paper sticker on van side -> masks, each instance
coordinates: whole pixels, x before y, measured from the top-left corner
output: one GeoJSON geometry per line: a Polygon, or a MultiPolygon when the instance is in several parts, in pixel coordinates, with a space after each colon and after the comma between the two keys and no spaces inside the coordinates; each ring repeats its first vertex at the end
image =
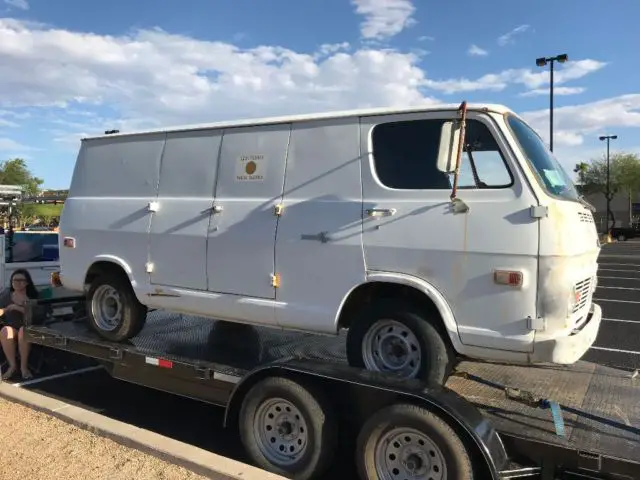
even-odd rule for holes
{"type": "Polygon", "coordinates": [[[239,157],[236,166],[236,181],[264,181],[265,177],[266,168],[265,164],[266,160],[265,155],[257,154],[255,155],[243,155],[239,157]]]}

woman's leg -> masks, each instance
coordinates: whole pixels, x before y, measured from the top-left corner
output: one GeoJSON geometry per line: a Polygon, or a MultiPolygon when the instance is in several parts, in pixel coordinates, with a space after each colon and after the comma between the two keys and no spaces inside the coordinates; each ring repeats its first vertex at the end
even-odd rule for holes
{"type": "Polygon", "coordinates": [[[24,327],[21,327],[18,332],[18,343],[20,355],[21,371],[23,379],[31,378],[32,374],[28,367],[28,363],[31,344],[26,340],[24,333],[24,327]]]}
{"type": "Polygon", "coordinates": [[[16,331],[11,327],[5,326],[0,331],[0,342],[9,366],[7,371],[2,376],[3,379],[8,379],[17,371],[16,356],[16,331]]]}

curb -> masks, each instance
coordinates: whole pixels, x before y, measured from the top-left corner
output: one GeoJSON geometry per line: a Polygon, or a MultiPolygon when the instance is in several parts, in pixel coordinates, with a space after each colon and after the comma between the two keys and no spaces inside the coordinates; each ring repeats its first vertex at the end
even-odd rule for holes
{"type": "Polygon", "coordinates": [[[0,380],[0,397],[52,416],[83,429],[112,440],[120,444],[143,452],[165,461],[185,468],[213,480],[287,480],[283,477],[176,440],[102,415],[61,401],[47,396],[17,387],[0,380]]]}

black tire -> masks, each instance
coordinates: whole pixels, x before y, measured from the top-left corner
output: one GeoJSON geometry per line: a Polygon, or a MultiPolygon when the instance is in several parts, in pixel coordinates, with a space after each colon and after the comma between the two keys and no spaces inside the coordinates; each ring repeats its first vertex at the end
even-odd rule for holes
{"type": "Polygon", "coordinates": [[[400,324],[413,335],[418,345],[411,343],[413,352],[415,347],[419,348],[420,356],[417,367],[414,371],[409,372],[413,365],[404,372],[395,372],[403,378],[416,378],[432,384],[444,384],[451,372],[456,359],[456,354],[445,339],[446,333],[443,329],[436,326],[436,320],[432,320],[435,314],[429,311],[421,311],[410,303],[394,300],[379,300],[371,303],[352,321],[347,338],[347,355],[350,366],[385,372],[394,372],[392,369],[387,369],[382,365],[374,365],[377,362],[365,361],[366,352],[363,344],[369,331],[379,320],[391,320],[400,324]]]}
{"type": "MultiPolygon", "coordinates": [[[[471,458],[463,442],[452,428],[438,416],[423,408],[408,404],[396,404],[382,409],[365,422],[358,436],[356,451],[356,461],[361,480],[379,480],[412,478],[408,471],[403,471],[404,466],[397,460],[405,444],[423,451],[418,454],[419,461],[414,463],[415,467],[420,465],[424,470],[442,474],[445,467],[446,474],[442,477],[451,480],[473,480],[474,476],[471,458]],[[386,450],[385,462],[376,462],[376,450],[382,450],[382,444],[392,449],[393,445],[400,445],[399,449],[386,450]],[[406,431],[399,436],[405,443],[388,442],[394,438],[384,438],[396,428],[399,434],[404,429],[406,431]],[[428,441],[437,447],[436,450],[429,446],[428,441]],[[421,436],[409,431],[407,429],[420,432],[421,436]],[[392,470],[397,467],[397,472],[392,470]]],[[[425,473],[424,478],[430,478],[425,473]]]]}
{"type": "Polygon", "coordinates": [[[139,302],[134,293],[128,278],[123,274],[115,272],[108,272],[100,275],[92,282],[87,295],[87,320],[90,328],[103,338],[110,341],[122,342],[134,337],[142,330],[146,321],[147,312],[147,308],[139,302]],[[121,304],[122,312],[115,328],[109,330],[101,327],[99,319],[94,308],[94,298],[99,290],[105,287],[109,287],[117,292],[121,304]]]}
{"type": "MultiPolygon", "coordinates": [[[[253,463],[263,469],[295,480],[307,480],[319,478],[331,465],[334,459],[338,442],[338,430],[336,418],[329,402],[324,394],[314,389],[310,390],[296,382],[285,378],[270,377],[254,385],[246,395],[241,406],[239,417],[239,429],[241,441],[253,463]],[[272,399],[284,399],[298,409],[307,427],[306,446],[297,459],[291,463],[271,461],[268,457],[258,431],[260,419],[256,419],[262,406],[272,399]]],[[[293,427],[297,431],[302,428],[298,425],[293,427]]]]}

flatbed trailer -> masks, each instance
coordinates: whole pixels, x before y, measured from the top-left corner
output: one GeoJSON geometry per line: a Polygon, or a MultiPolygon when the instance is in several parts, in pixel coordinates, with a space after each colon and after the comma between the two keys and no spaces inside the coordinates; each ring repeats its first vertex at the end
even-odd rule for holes
{"type": "Polygon", "coordinates": [[[96,359],[115,378],[224,407],[225,425],[239,428],[241,439],[251,459],[260,467],[291,478],[320,478],[334,457],[335,444],[349,440],[362,479],[453,479],[561,478],[640,479],[640,379],[628,372],[582,361],[572,366],[519,366],[479,362],[461,361],[444,387],[433,386],[347,366],[344,336],[328,337],[230,323],[160,311],[150,312],[144,330],[128,344],[104,341],[87,328],[83,315],[85,297],[78,296],[31,301],[26,317],[28,337],[30,342],[96,359]],[[268,392],[281,394],[294,402],[280,405],[298,407],[314,431],[312,418],[319,413],[290,392],[291,382],[303,388],[322,409],[315,433],[292,438],[291,428],[300,426],[286,417],[280,424],[259,419],[260,401],[274,412],[281,407],[270,401],[268,392]],[[295,439],[310,446],[297,462],[285,461],[266,448],[262,429],[277,429],[279,438],[271,437],[281,449],[296,449],[295,439]],[[406,428],[406,444],[380,436],[394,428],[406,428]],[[468,455],[470,472],[457,460],[458,446],[468,455]],[[419,413],[419,422],[406,422],[408,411],[419,413]],[[49,313],[38,317],[33,315],[35,305],[49,313]],[[420,442],[421,448],[413,448],[408,440],[420,442]],[[425,447],[424,442],[434,441],[437,448],[425,447]],[[448,433],[438,438],[437,431],[448,433]]]}

